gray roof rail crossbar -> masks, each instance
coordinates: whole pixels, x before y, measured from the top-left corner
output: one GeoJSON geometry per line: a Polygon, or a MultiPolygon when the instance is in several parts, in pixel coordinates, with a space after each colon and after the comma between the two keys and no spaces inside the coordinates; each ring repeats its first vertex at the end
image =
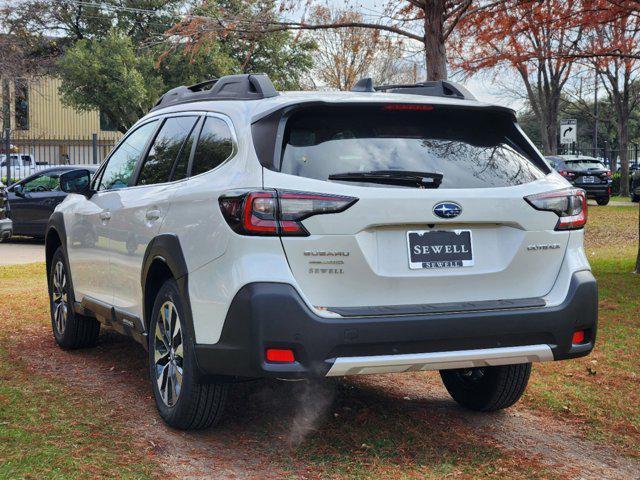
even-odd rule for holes
{"type": "Polygon", "coordinates": [[[182,86],[171,89],[162,96],[151,110],[154,110],[176,104],[199,101],[232,100],[256,100],[278,96],[278,93],[266,74],[241,74],[224,76],[219,79],[212,79],[190,86],[182,86]]]}
{"type": "Polygon", "coordinates": [[[368,92],[381,91],[391,93],[396,93],[443,97],[455,98],[467,100],[476,100],[473,94],[461,85],[454,82],[442,80],[436,81],[430,81],[413,84],[408,84],[386,85],[374,86],[373,82],[371,78],[365,78],[358,81],[352,89],[355,92],[368,92]]]}

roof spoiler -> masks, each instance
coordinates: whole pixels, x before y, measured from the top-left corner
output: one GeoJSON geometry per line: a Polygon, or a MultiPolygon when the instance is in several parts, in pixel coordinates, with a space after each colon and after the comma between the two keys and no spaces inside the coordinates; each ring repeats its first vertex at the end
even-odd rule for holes
{"type": "Polygon", "coordinates": [[[376,86],[371,78],[363,78],[357,82],[351,90],[354,92],[376,92],[380,91],[390,93],[410,94],[417,95],[442,97],[476,101],[476,98],[466,88],[459,84],[454,82],[442,80],[424,82],[413,84],[407,84],[385,85],[376,86]]]}
{"type": "Polygon", "coordinates": [[[162,96],[151,110],[152,111],[172,105],[190,102],[201,101],[232,100],[256,100],[278,96],[279,94],[267,74],[241,74],[225,76],[218,79],[212,79],[190,86],[181,86],[171,89],[162,96]]]}

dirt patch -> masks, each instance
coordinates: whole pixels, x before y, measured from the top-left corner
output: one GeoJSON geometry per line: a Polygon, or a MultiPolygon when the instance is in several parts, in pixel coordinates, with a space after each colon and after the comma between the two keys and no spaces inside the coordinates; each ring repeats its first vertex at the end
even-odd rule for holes
{"type": "Polygon", "coordinates": [[[640,464],[580,437],[579,430],[552,419],[538,416],[522,407],[490,415],[473,414],[457,408],[440,385],[437,375],[415,374],[371,376],[324,383],[259,381],[234,385],[225,418],[218,428],[202,432],[179,432],[167,428],[156,413],[147,378],[144,349],[130,340],[113,333],[102,334],[99,347],[89,350],[66,352],[57,348],[46,326],[34,326],[13,338],[11,354],[23,361],[35,372],[53,377],[85,392],[87,396],[98,396],[114,405],[141,447],[168,473],[178,478],[254,478],[366,476],[380,478],[396,478],[401,472],[407,476],[473,478],[481,476],[497,476],[503,478],[579,478],[628,479],[639,478],[640,464]],[[441,470],[432,470],[436,463],[441,470]]]}

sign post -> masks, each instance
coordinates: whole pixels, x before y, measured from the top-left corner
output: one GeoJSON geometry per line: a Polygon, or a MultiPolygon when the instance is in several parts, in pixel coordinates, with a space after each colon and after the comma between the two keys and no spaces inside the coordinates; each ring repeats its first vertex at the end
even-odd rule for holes
{"type": "Polygon", "coordinates": [[[577,119],[565,119],[560,121],[560,143],[568,145],[575,144],[577,141],[577,119]]]}

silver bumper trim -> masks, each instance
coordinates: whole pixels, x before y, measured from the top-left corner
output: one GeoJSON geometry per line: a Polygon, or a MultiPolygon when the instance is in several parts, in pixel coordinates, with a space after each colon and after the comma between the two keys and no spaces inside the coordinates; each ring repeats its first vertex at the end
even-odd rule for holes
{"type": "Polygon", "coordinates": [[[467,350],[412,354],[351,357],[340,357],[335,360],[326,376],[337,376],[367,374],[392,373],[411,371],[419,371],[482,367],[536,362],[553,361],[554,359],[551,348],[545,344],[525,346],[467,350]]]}

